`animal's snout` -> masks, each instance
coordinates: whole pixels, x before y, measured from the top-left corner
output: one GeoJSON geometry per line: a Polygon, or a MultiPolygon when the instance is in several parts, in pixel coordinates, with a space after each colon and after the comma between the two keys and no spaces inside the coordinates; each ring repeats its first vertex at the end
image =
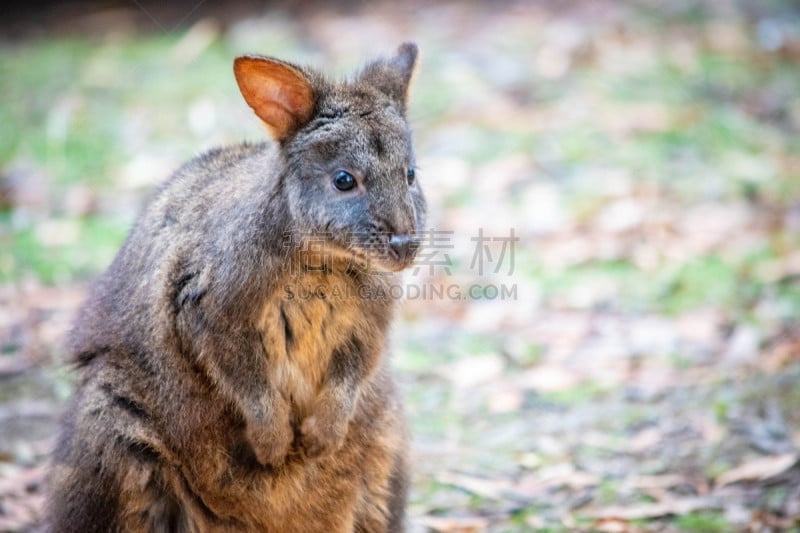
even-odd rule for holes
{"type": "Polygon", "coordinates": [[[414,257],[420,245],[420,241],[417,236],[409,234],[393,234],[389,240],[389,245],[391,252],[399,262],[405,264],[410,262],[414,257]]]}

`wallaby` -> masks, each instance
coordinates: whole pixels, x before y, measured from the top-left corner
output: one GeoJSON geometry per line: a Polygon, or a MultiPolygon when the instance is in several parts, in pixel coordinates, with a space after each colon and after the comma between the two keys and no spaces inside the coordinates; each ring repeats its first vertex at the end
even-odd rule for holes
{"type": "Polygon", "coordinates": [[[408,479],[407,436],[402,406],[384,353],[393,310],[389,288],[414,259],[427,208],[415,171],[415,161],[406,111],[408,86],[417,61],[417,46],[406,42],[392,57],[372,62],[350,80],[335,82],[310,69],[268,57],[242,56],[234,61],[234,75],[245,100],[267,127],[273,142],[215,149],[185,164],[153,195],[109,269],[95,283],[75,322],[69,345],[80,377],[53,456],[45,527],[54,532],[402,532],[408,479]]]}

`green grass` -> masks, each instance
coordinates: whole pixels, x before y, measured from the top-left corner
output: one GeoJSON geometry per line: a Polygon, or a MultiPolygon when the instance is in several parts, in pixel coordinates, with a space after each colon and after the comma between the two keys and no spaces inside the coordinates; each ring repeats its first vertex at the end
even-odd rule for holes
{"type": "Polygon", "coordinates": [[[541,393],[542,398],[549,402],[564,406],[583,404],[597,398],[607,392],[607,388],[595,383],[588,382],[568,389],[556,391],[547,391],[541,393]]]}
{"type": "Polygon", "coordinates": [[[715,253],[694,256],[682,262],[662,261],[654,267],[643,270],[627,259],[593,260],[556,269],[545,268],[533,258],[525,267],[525,273],[538,280],[546,301],[563,299],[570,290],[577,287],[606,287],[600,292],[609,296],[599,304],[623,311],[647,311],[675,315],[698,308],[713,307],[725,309],[730,316],[747,319],[750,315],[750,308],[763,297],[769,296],[775,300],[777,312],[789,319],[800,311],[800,285],[792,278],[766,283],[756,275],[761,265],[778,259],[785,253],[782,244],[759,243],[757,248],[727,258],[715,253]]]}
{"type": "Polygon", "coordinates": [[[116,220],[92,217],[81,219],[65,219],[52,221],[52,231],[65,235],[62,242],[49,243],[49,238],[45,233],[50,226],[30,227],[16,231],[9,246],[0,250],[0,282],[6,282],[26,277],[32,277],[48,284],[69,282],[85,278],[103,269],[109,264],[122,242],[128,230],[127,225],[116,220]]]}
{"type": "Polygon", "coordinates": [[[679,516],[674,519],[673,524],[680,530],[689,533],[722,533],[731,531],[731,526],[722,514],[715,512],[706,511],[702,512],[695,512],[679,516]]]}
{"type": "MultiPolygon", "coordinates": [[[[0,48],[0,91],[4,96],[4,105],[0,109],[0,180],[20,172],[32,172],[46,183],[47,190],[40,192],[48,210],[27,212],[22,216],[13,211],[0,212],[0,283],[32,277],[46,284],[68,282],[92,277],[107,266],[125,236],[130,220],[122,220],[111,210],[82,218],[63,214],[60,200],[74,184],[88,185],[98,195],[110,195],[121,186],[119,169],[141,153],[166,153],[175,158],[191,156],[205,145],[186,135],[187,106],[199,97],[221,98],[220,94],[235,96],[235,82],[218,73],[230,71],[230,51],[217,41],[191,65],[180,64],[171,55],[181,35],[172,35],[96,43],[89,39],[53,39],[0,48]],[[65,243],[51,244],[47,232],[68,233],[65,243]]],[[[165,176],[173,169],[165,167],[159,174],[165,176]]],[[[26,180],[27,173],[15,180],[26,180]]]]}

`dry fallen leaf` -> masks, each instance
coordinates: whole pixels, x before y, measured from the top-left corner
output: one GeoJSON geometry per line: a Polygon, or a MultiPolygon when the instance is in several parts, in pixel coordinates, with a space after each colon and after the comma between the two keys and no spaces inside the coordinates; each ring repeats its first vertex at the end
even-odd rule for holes
{"type": "Polygon", "coordinates": [[[642,530],[629,523],[629,521],[616,518],[609,518],[607,519],[597,519],[592,525],[592,531],[598,531],[606,533],[634,533],[642,530]]]}
{"type": "Polygon", "coordinates": [[[602,520],[632,520],[654,518],[672,515],[681,515],[704,509],[721,509],[721,504],[714,500],[706,498],[687,498],[664,501],[656,503],[645,503],[637,505],[619,506],[611,506],[590,511],[586,513],[586,517],[602,520]]]}
{"type": "Polygon", "coordinates": [[[476,533],[487,530],[488,525],[488,520],[480,517],[446,517],[424,516],[418,520],[424,526],[434,531],[442,533],[476,533]]]}
{"type": "Polygon", "coordinates": [[[657,427],[650,427],[642,430],[632,437],[628,443],[627,450],[632,453],[640,453],[656,446],[664,440],[663,431],[657,427]]]}
{"type": "Polygon", "coordinates": [[[508,384],[506,390],[497,390],[490,395],[488,402],[489,411],[493,413],[511,413],[519,410],[522,406],[524,402],[524,396],[520,390],[508,384]]]}
{"type": "Polygon", "coordinates": [[[795,465],[798,461],[798,453],[789,453],[762,457],[743,464],[728,471],[719,476],[716,481],[718,486],[723,486],[742,481],[749,481],[764,480],[778,475],[795,465]]]}
{"type": "Polygon", "coordinates": [[[0,359],[0,377],[7,377],[21,374],[33,367],[33,363],[24,353],[11,356],[5,356],[0,359]]]}
{"type": "Polygon", "coordinates": [[[691,484],[689,480],[681,476],[672,474],[666,474],[664,475],[641,475],[633,476],[626,480],[625,486],[638,490],[659,489],[668,489],[686,483],[691,484]]]}
{"type": "Polygon", "coordinates": [[[516,490],[509,481],[501,479],[492,479],[477,477],[459,473],[451,472],[443,472],[436,477],[438,482],[458,487],[469,492],[482,497],[497,500],[511,500],[526,504],[530,501],[530,497],[516,490]]]}
{"type": "Polygon", "coordinates": [[[515,490],[521,493],[533,495],[542,493],[549,489],[564,487],[568,487],[574,489],[581,489],[598,485],[601,481],[600,477],[594,474],[588,472],[578,471],[572,464],[566,463],[560,463],[540,468],[534,472],[523,476],[515,486],[515,490]]]}
{"type": "Polygon", "coordinates": [[[0,497],[4,497],[25,494],[29,493],[32,489],[43,485],[46,471],[46,467],[41,465],[30,468],[19,468],[10,473],[6,471],[0,479],[0,497]]]}
{"type": "Polygon", "coordinates": [[[537,366],[520,374],[519,380],[521,385],[525,387],[537,390],[539,392],[557,392],[571,389],[579,385],[581,380],[577,373],[558,365],[547,364],[537,366]]]}
{"type": "Polygon", "coordinates": [[[445,365],[441,369],[441,374],[444,379],[450,380],[454,387],[459,388],[468,389],[483,383],[490,382],[499,378],[504,368],[504,361],[499,355],[490,354],[489,355],[477,356],[466,358],[450,364],[445,365]]]}
{"type": "Polygon", "coordinates": [[[27,531],[34,524],[40,520],[44,506],[44,497],[42,490],[46,468],[43,464],[30,468],[16,468],[4,470],[0,479],[0,531],[27,531]]]}
{"type": "Polygon", "coordinates": [[[777,343],[766,353],[765,357],[764,368],[769,371],[774,372],[778,370],[792,362],[800,359],[800,339],[790,339],[786,341],[777,343]]]}

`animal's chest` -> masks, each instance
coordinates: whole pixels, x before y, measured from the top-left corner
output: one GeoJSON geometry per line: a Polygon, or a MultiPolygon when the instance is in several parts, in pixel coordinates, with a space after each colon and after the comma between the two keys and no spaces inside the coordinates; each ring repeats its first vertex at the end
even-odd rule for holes
{"type": "Polygon", "coordinates": [[[352,295],[353,287],[350,279],[334,275],[308,275],[285,282],[266,303],[262,316],[262,326],[265,349],[269,363],[270,381],[293,405],[296,416],[302,419],[307,413],[317,395],[324,385],[332,354],[336,348],[350,338],[363,319],[357,298],[352,295]]]}

